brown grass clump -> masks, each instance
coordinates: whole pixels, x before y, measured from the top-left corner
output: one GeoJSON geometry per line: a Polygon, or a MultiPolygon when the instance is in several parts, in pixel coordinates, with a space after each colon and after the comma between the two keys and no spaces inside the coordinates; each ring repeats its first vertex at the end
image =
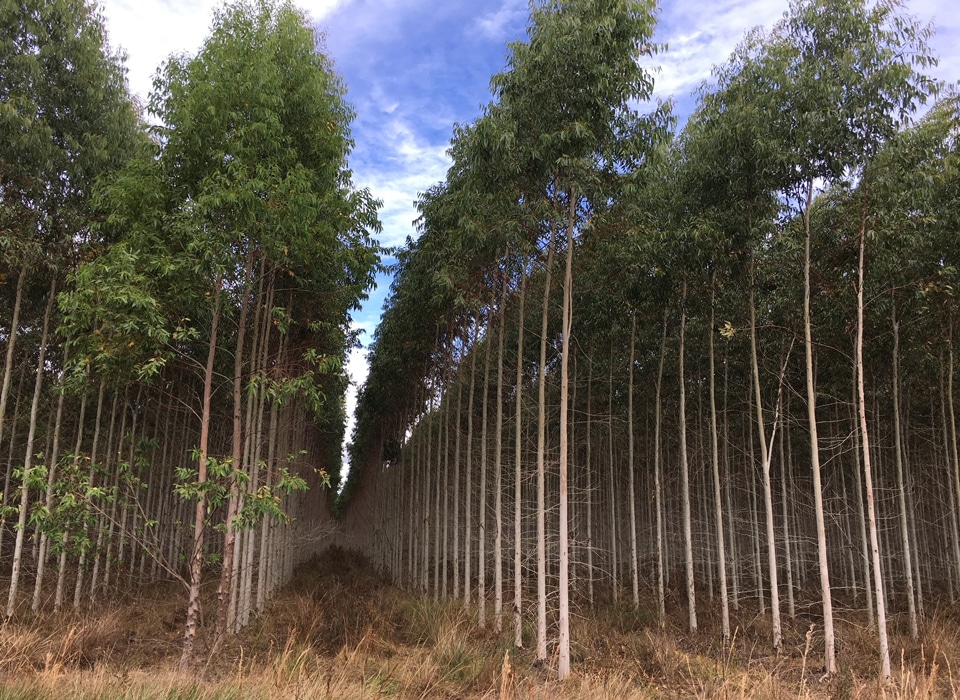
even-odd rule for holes
{"type": "MultiPolygon", "coordinates": [[[[890,624],[895,673],[890,685],[879,684],[876,633],[867,627],[862,611],[845,610],[836,623],[841,673],[824,679],[822,665],[823,639],[812,605],[799,608],[795,621],[784,616],[784,651],[777,655],[770,647],[770,620],[745,603],[734,616],[735,635],[726,645],[720,640],[718,619],[706,610],[697,635],[688,634],[683,601],[673,601],[664,627],[659,627],[652,599],[640,605],[579,607],[571,623],[575,676],[562,684],[555,680],[556,648],[546,664],[535,663],[532,628],[525,631],[528,648],[513,649],[511,620],[505,616],[503,634],[477,626],[475,608],[466,611],[461,603],[416,596],[387,583],[358,555],[334,549],[302,568],[262,617],[225,643],[215,659],[203,656],[210,647],[210,624],[198,636],[199,662],[192,676],[177,673],[184,593],[174,585],[160,585],[116,596],[95,610],[9,621],[0,626],[0,700],[64,699],[219,700],[469,698],[480,700],[572,700],[576,698],[627,700],[682,698],[872,698],[907,699],[960,697],[960,609],[944,605],[926,619],[920,639],[912,641],[896,619],[890,624]]],[[[208,612],[214,608],[212,589],[204,592],[208,612]]]]}

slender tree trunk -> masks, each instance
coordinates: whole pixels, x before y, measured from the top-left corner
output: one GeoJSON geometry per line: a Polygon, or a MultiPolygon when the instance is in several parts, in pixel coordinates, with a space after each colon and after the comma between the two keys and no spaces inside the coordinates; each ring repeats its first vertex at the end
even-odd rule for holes
{"type": "MultiPolygon", "coordinates": [[[[0,444],[2,444],[6,425],[6,409],[14,365],[14,351],[19,329],[19,320],[23,291],[26,279],[26,269],[22,268],[18,277],[6,350],[2,387],[0,391],[0,444]]],[[[12,458],[7,463],[5,473],[3,494],[0,503],[0,509],[4,509],[8,506],[12,469],[12,458]]],[[[2,547],[5,524],[5,517],[0,517],[0,547],[2,547]]],[[[11,435],[11,450],[13,445],[13,440],[11,435]]]]}
{"type": "Polygon", "coordinates": [[[610,521],[610,569],[612,598],[615,605],[619,598],[618,563],[617,559],[618,547],[614,452],[614,418],[613,409],[615,356],[613,344],[611,340],[609,368],[608,415],[608,433],[607,437],[608,453],[608,514],[610,521]]]}
{"type": "Polygon", "coordinates": [[[662,324],[662,333],[655,391],[654,463],[654,483],[656,534],[657,585],[658,607],[658,624],[661,629],[665,629],[666,623],[664,567],[664,525],[663,520],[662,461],[661,429],[662,417],[662,381],[665,361],[668,324],[668,308],[665,306],[662,324]]]}
{"type": "Polygon", "coordinates": [[[679,335],[679,365],[678,369],[680,386],[679,401],[679,434],[682,489],[683,521],[685,556],[686,582],[688,605],[688,621],[690,632],[695,633],[698,627],[696,609],[695,580],[691,523],[691,503],[686,433],[686,395],[684,362],[686,317],[685,305],[686,301],[686,283],[684,281],[681,300],[681,315],[679,335]]]}
{"type": "MultiPolygon", "coordinates": [[[[47,485],[44,500],[45,507],[48,513],[52,513],[54,508],[54,491],[57,475],[57,464],[59,457],[59,448],[62,424],[65,395],[62,384],[57,389],[57,406],[54,427],[52,448],[47,454],[46,460],[48,467],[47,485]]],[[[44,576],[50,537],[45,531],[40,538],[40,548],[37,559],[37,567],[32,604],[32,612],[35,614],[39,612],[42,586],[44,576]]],[[[82,426],[86,404],[81,401],[79,424],[82,426]]],[[[64,350],[64,365],[67,365],[67,354],[64,350]]],[[[82,428],[78,429],[82,432],[82,428]]]]}
{"type": "Polygon", "coordinates": [[[546,388],[546,352],[548,340],[548,323],[550,290],[556,233],[556,224],[552,223],[547,253],[542,310],[540,354],[538,382],[537,505],[537,585],[538,597],[536,659],[541,662],[546,661],[547,657],[546,626],[546,557],[545,534],[545,474],[546,388]]]}
{"type": "Polygon", "coordinates": [[[432,521],[430,514],[430,497],[432,449],[433,398],[434,392],[430,386],[427,412],[421,423],[426,433],[425,437],[421,435],[421,511],[422,545],[423,545],[421,561],[421,588],[424,595],[429,595],[430,587],[430,526],[432,521]]]}
{"type": "Polygon", "coordinates": [[[718,433],[716,400],[714,334],[715,336],[715,272],[711,279],[711,288],[710,297],[711,301],[708,351],[711,452],[715,508],[715,523],[717,544],[717,570],[719,578],[721,605],[721,628],[724,644],[729,644],[731,638],[729,610],[729,600],[727,586],[725,540],[724,533],[718,433]]]}
{"type": "Polygon", "coordinates": [[[592,391],[593,377],[592,348],[588,360],[587,395],[586,410],[585,469],[586,543],[587,571],[587,587],[589,604],[592,608],[594,603],[593,516],[592,453],[591,431],[592,427],[592,391]]]}
{"type": "Polygon", "coordinates": [[[31,408],[22,479],[20,505],[6,615],[9,620],[14,614],[21,567],[27,516],[29,508],[29,484],[33,455],[40,399],[41,397],[51,314],[56,295],[56,276],[51,286],[44,316],[33,398],[31,408]]]}
{"type": "MultiPolygon", "coordinates": [[[[58,574],[54,604],[54,613],[60,612],[63,603],[66,577],[66,562],[71,533],[71,529],[69,525],[64,532],[59,559],[58,574]]],[[[76,472],[80,457],[80,451],[84,434],[84,426],[86,411],[86,403],[87,395],[85,390],[81,398],[81,408],[77,426],[77,430],[72,463],[73,470],[76,472]]],[[[102,406],[102,400],[103,396],[101,383],[101,390],[98,405],[98,411],[102,406]]],[[[94,441],[94,448],[99,425],[95,428],[94,441]]]]}
{"type": "Polygon", "coordinates": [[[200,489],[194,513],[194,532],[193,543],[190,555],[190,583],[188,593],[188,603],[180,667],[181,671],[186,671],[192,659],[193,649],[200,609],[200,592],[203,552],[206,501],[204,487],[207,481],[207,461],[209,441],[214,366],[217,344],[217,334],[221,310],[220,301],[221,285],[219,278],[215,281],[212,322],[208,347],[208,353],[204,377],[199,446],[198,451],[198,477],[197,482],[200,489]]]}
{"type": "Polygon", "coordinates": [[[733,502],[733,493],[730,463],[730,418],[728,401],[730,392],[730,357],[729,347],[724,351],[723,364],[723,469],[728,478],[724,484],[724,494],[727,506],[727,521],[730,526],[730,549],[731,597],[731,604],[734,610],[740,610],[740,569],[737,554],[737,532],[733,502]]]}
{"type": "Polygon", "coordinates": [[[900,513],[900,525],[907,593],[908,615],[911,638],[916,640],[919,634],[912,564],[912,551],[909,531],[904,473],[904,448],[902,444],[899,391],[899,323],[896,317],[896,303],[894,302],[892,312],[893,342],[892,375],[892,396],[893,400],[895,455],[900,513]]]}
{"type": "MultiPolygon", "coordinates": [[[[252,288],[251,279],[253,264],[253,255],[252,244],[248,243],[236,343],[234,354],[233,389],[233,409],[232,466],[236,472],[243,468],[243,398],[242,393],[243,381],[244,347],[250,296],[252,288]]],[[[239,501],[239,487],[235,473],[229,478],[229,496],[225,524],[221,576],[217,594],[217,606],[214,651],[218,650],[223,636],[228,630],[229,605],[234,584],[234,557],[237,534],[234,522],[238,509],[239,501]]]]}
{"type": "Polygon", "coordinates": [[[628,414],[627,418],[628,440],[628,481],[630,516],[631,570],[631,576],[633,603],[635,608],[639,608],[639,583],[637,541],[635,466],[634,403],[634,375],[636,332],[636,314],[632,312],[628,379],[628,414]]]}
{"type": "Polygon", "coordinates": [[[757,354],[755,289],[753,264],[751,262],[750,299],[751,333],[751,358],[756,408],[758,434],[761,450],[764,504],[766,522],[768,565],[772,622],[773,647],[778,653],[782,648],[782,637],[777,570],[775,533],[770,472],[771,468],[771,454],[766,442],[765,420],[763,416],[762,399],[757,354]]]}
{"type": "Polygon", "coordinates": [[[482,395],[481,452],[479,502],[478,553],[478,623],[481,628],[485,627],[486,619],[486,534],[487,488],[488,454],[488,393],[490,381],[490,369],[493,340],[492,336],[495,293],[495,289],[491,297],[485,344],[484,378],[482,395]]]}
{"type": "Polygon", "coordinates": [[[522,524],[522,406],[525,304],[527,276],[526,271],[526,262],[522,261],[520,276],[520,285],[515,398],[515,442],[514,465],[514,608],[514,643],[517,648],[523,648],[522,627],[522,555],[523,551],[522,524]]]}
{"type": "MultiPolygon", "coordinates": [[[[755,461],[754,429],[755,421],[749,418],[747,422],[749,466],[750,510],[751,530],[753,549],[753,570],[759,605],[759,611],[761,615],[766,615],[766,606],[763,586],[761,552],[761,540],[758,517],[755,461]]],[[[751,409],[753,404],[752,391],[749,403],[751,409]]]]}
{"type": "MultiPolygon", "coordinates": [[[[953,387],[954,371],[953,326],[953,319],[951,315],[948,327],[948,360],[947,383],[947,397],[946,401],[949,420],[949,449],[950,455],[949,460],[952,465],[953,486],[957,508],[954,513],[960,510],[960,453],[958,453],[958,436],[953,387]]],[[[959,552],[955,562],[956,568],[956,580],[960,585],[960,554],[959,552]]],[[[960,513],[955,517],[958,522],[956,526],[958,533],[955,538],[960,550],[960,513]]]]}
{"type": "MultiPolygon", "coordinates": [[[[81,550],[77,568],[77,576],[74,589],[73,607],[77,610],[80,606],[82,597],[86,556],[90,548],[88,540],[89,534],[89,526],[86,522],[90,520],[93,507],[92,503],[88,502],[85,510],[84,527],[84,532],[81,544],[81,550]]],[[[88,483],[93,488],[97,462],[99,439],[101,429],[106,382],[104,377],[100,382],[94,433],[90,456],[90,466],[88,470],[88,483]]],[[[114,395],[111,410],[110,430],[108,440],[108,445],[111,440],[116,408],[116,395],[114,395]]]]}
{"type": "Polygon", "coordinates": [[[465,607],[469,608],[471,601],[471,565],[472,521],[472,501],[473,483],[472,476],[474,399],[475,391],[477,341],[479,328],[479,320],[476,320],[474,328],[473,340],[470,350],[471,357],[470,380],[467,415],[468,425],[466,445],[465,487],[464,563],[464,581],[463,598],[465,607]]]}
{"type": "MultiPolygon", "coordinates": [[[[504,356],[506,307],[508,286],[506,276],[501,281],[502,286],[498,329],[497,374],[496,401],[497,412],[494,439],[495,540],[494,541],[494,626],[499,634],[502,630],[503,584],[502,549],[503,541],[502,496],[503,408],[503,360],[504,356]]],[[[508,249],[506,257],[510,258],[508,249]]]]}
{"type": "Polygon", "coordinates": [[[610,519],[610,587],[614,605],[620,598],[620,583],[617,577],[617,499],[616,484],[613,454],[613,373],[614,361],[613,340],[610,344],[610,374],[608,383],[609,389],[607,396],[607,498],[609,502],[607,515],[610,519]]]}
{"type": "Polygon", "coordinates": [[[461,450],[462,402],[463,385],[462,366],[465,343],[462,339],[461,344],[460,358],[458,362],[456,379],[457,391],[455,431],[454,458],[453,514],[453,594],[455,598],[459,595],[460,587],[461,552],[460,525],[460,498],[461,468],[460,454],[461,450]]]}
{"type": "Polygon", "coordinates": [[[559,459],[559,621],[558,677],[561,681],[570,676],[569,587],[568,497],[568,421],[570,337],[573,319],[573,291],[572,268],[575,218],[577,197],[572,189],[568,191],[569,202],[565,272],[563,295],[561,369],[561,385],[559,431],[560,452],[559,459]]]}
{"type": "Polygon", "coordinates": [[[872,464],[866,413],[863,349],[865,256],[866,242],[866,194],[864,194],[860,228],[857,298],[857,330],[855,350],[855,362],[857,381],[858,406],[863,458],[866,498],[875,589],[877,620],[881,661],[881,677],[885,682],[891,678],[890,656],[886,625],[885,601],[874,499],[872,464]]]}
{"type": "MultiPolygon", "coordinates": [[[[438,379],[440,384],[440,398],[436,399],[438,404],[435,408],[431,417],[431,434],[433,424],[436,423],[436,457],[429,460],[429,467],[433,475],[434,489],[433,527],[434,531],[434,569],[433,573],[434,589],[434,598],[440,600],[441,540],[441,514],[440,510],[441,498],[441,471],[439,467],[441,461],[443,426],[443,422],[441,414],[442,408],[443,376],[438,379]]],[[[431,435],[430,445],[432,450],[434,442],[431,435]]],[[[435,387],[433,392],[434,396],[438,393],[435,387]]]]}
{"type": "Polygon", "coordinates": [[[863,485],[860,432],[859,425],[857,385],[857,371],[856,364],[852,362],[852,413],[851,418],[854,448],[855,463],[854,467],[857,505],[860,530],[861,550],[868,617],[868,627],[873,628],[875,624],[875,608],[873,602],[873,593],[871,569],[871,554],[868,534],[866,508],[863,496],[863,485]]]}
{"type": "Polygon", "coordinates": [[[810,211],[812,203],[813,185],[812,180],[808,185],[806,204],[803,216],[805,233],[804,286],[804,335],[807,411],[810,440],[810,445],[818,551],[818,559],[824,626],[825,650],[825,669],[827,674],[834,674],[837,670],[831,592],[828,559],[828,551],[822,491],[816,404],[815,375],[813,361],[812,323],[811,310],[811,242],[810,211]]]}
{"type": "MultiPolygon", "coordinates": [[[[787,577],[787,598],[788,616],[794,621],[796,616],[794,571],[795,565],[799,570],[802,566],[798,550],[793,547],[791,536],[790,521],[790,495],[793,491],[792,468],[792,450],[788,449],[790,445],[789,433],[785,416],[781,413],[780,420],[780,429],[782,433],[779,443],[780,462],[782,471],[781,486],[781,510],[783,521],[783,535],[786,571],[787,577]]],[[[790,414],[789,405],[783,413],[790,414]]]]}
{"type": "MultiPolygon", "coordinates": [[[[442,457],[443,461],[443,512],[442,516],[443,524],[442,541],[441,596],[445,600],[448,596],[448,565],[450,525],[449,519],[450,511],[449,497],[450,487],[450,428],[452,408],[449,401],[444,401],[445,407],[445,413],[443,422],[444,440],[442,457]]],[[[449,395],[448,387],[449,383],[449,378],[453,363],[453,343],[451,342],[447,355],[443,381],[445,398],[449,395]]]]}

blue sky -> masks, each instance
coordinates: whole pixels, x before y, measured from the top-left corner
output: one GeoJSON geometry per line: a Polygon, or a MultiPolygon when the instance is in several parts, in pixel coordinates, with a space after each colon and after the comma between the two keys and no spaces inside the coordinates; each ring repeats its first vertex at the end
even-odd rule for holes
{"type": "MultiPolygon", "coordinates": [[[[528,0],[300,0],[299,4],[324,34],[326,49],[347,86],[348,98],[358,113],[352,130],[356,145],[350,162],[357,186],[367,187],[382,201],[383,243],[388,246],[401,245],[408,235],[415,235],[416,194],[443,179],[449,163],[446,152],[454,123],[471,123],[490,99],[489,79],[506,66],[507,42],[525,38],[528,0]]],[[[788,0],[663,0],[655,40],[669,47],[649,63],[655,72],[655,96],[674,99],[681,119],[693,109],[695,88],[710,76],[711,67],[724,61],[747,30],[755,26],[771,27],[788,8],[788,0]]],[[[100,0],[113,47],[125,50],[131,90],[145,99],[157,66],[172,52],[196,52],[208,31],[216,3],[212,0],[100,0]]],[[[955,0],[905,0],[903,9],[922,23],[932,22],[937,31],[931,42],[940,62],[936,75],[950,82],[960,78],[960,13],[954,9],[955,0]]],[[[368,343],[379,319],[390,279],[384,278],[356,317],[356,325],[366,331],[363,342],[368,343]]],[[[356,383],[367,375],[363,351],[357,351],[350,358],[349,369],[356,383]]]]}

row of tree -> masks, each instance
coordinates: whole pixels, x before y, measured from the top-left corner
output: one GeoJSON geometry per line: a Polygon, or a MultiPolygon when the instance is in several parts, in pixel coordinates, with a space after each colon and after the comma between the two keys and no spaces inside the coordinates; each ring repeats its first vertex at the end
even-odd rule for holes
{"type": "Polygon", "coordinates": [[[92,602],[115,587],[173,576],[189,596],[183,659],[189,663],[199,617],[203,572],[219,574],[216,638],[245,624],[292,571],[293,564],[321,545],[312,528],[329,519],[327,486],[338,477],[345,420],[343,359],[354,341],[349,318],[370,287],[379,264],[377,203],[367,191],[354,189],[348,165],[352,113],[338,78],[304,15],[287,2],[241,1],[217,10],[209,37],[197,55],[172,56],[156,73],[146,121],[128,94],[121,56],[109,53],[103,20],[93,3],[77,0],[21,0],[0,5],[0,253],[0,335],[5,351],[0,399],[0,462],[4,476],[0,558],[9,573],[6,617],[92,602]],[[56,566],[56,588],[44,584],[50,563],[56,566]]]}
{"type": "Polygon", "coordinates": [[[730,609],[751,604],[770,617],[773,648],[783,647],[781,613],[818,607],[826,672],[837,672],[833,601],[865,611],[879,639],[880,675],[889,678],[888,609],[902,615],[914,637],[922,630],[924,603],[960,593],[960,483],[953,384],[960,182],[957,96],[927,77],[929,28],[916,25],[895,1],[797,0],[772,31],[753,30],[700,93],[698,107],[681,132],[673,134],[667,106],[641,116],[635,106],[649,97],[653,82],[635,58],[653,53],[654,6],[632,0],[577,0],[533,5],[527,42],[511,44],[507,70],[492,79],[494,100],[475,123],[455,129],[448,177],[420,199],[421,235],[401,252],[391,295],[373,345],[369,378],[360,396],[348,494],[358,540],[396,580],[439,596],[459,595],[488,624],[488,586],[493,586],[493,625],[502,627],[504,591],[512,588],[515,643],[522,646],[526,605],[536,605],[536,653],[547,660],[548,601],[556,624],[560,678],[568,675],[570,587],[587,604],[623,597],[638,606],[642,586],[655,590],[661,625],[671,589],[681,593],[694,632],[705,587],[719,610],[724,641],[731,639],[730,609]]]}

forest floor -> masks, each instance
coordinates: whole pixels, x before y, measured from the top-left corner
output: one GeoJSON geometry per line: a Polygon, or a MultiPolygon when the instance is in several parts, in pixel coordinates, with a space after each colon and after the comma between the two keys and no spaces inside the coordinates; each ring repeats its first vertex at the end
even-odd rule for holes
{"type": "MultiPolygon", "coordinates": [[[[240,634],[229,638],[214,659],[208,656],[212,623],[200,629],[198,663],[192,674],[177,673],[184,612],[184,592],[173,583],[116,594],[92,612],[51,614],[0,624],[0,700],[120,700],[244,700],[389,698],[566,699],[630,700],[634,698],[960,698],[960,606],[942,606],[928,617],[920,641],[911,641],[895,619],[890,626],[894,670],[892,683],[879,684],[876,636],[852,610],[839,615],[837,632],[841,673],[822,679],[822,637],[813,612],[785,619],[785,649],[779,656],[770,651],[768,618],[742,608],[731,617],[737,632],[729,646],[719,642],[719,620],[701,616],[701,631],[693,638],[686,631],[686,610],[680,601],[667,601],[673,616],[663,631],[656,626],[654,607],[606,606],[577,612],[572,623],[574,677],[561,684],[553,679],[555,663],[537,666],[531,649],[512,650],[512,630],[501,634],[479,628],[459,603],[443,603],[415,596],[385,582],[361,557],[335,549],[301,568],[264,614],[240,634]]],[[[532,648],[534,630],[527,628],[524,635],[532,648]]],[[[206,610],[214,605],[211,588],[206,610]]]]}

